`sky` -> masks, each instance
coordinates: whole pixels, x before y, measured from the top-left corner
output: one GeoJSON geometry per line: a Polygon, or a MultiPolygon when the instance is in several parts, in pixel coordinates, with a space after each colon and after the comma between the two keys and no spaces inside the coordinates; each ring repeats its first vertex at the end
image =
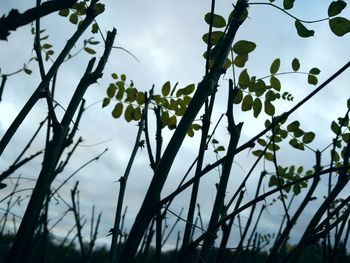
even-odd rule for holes
{"type": "MultiPolygon", "coordinates": [[[[62,196],[69,202],[69,193],[78,179],[82,212],[89,220],[92,204],[96,204],[96,211],[103,212],[98,238],[99,244],[107,244],[111,241],[106,235],[113,223],[118,191],[118,180],[123,174],[132,149],[137,130],[136,123],[126,123],[123,119],[114,120],[110,114],[112,107],[102,109],[101,105],[108,85],[112,80],[111,73],[126,74],[128,80],[132,80],[140,91],[148,91],[154,83],[157,93],[166,80],[183,87],[191,83],[199,83],[204,75],[205,61],[202,55],[207,48],[201,38],[208,28],[203,18],[210,9],[210,1],[161,1],[157,0],[143,1],[102,1],[106,6],[106,12],[96,19],[103,33],[116,27],[118,33],[114,45],[122,48],[113,49],[102,79],[90,87],[85,97],[88,108],[84,113],[77,136],[81,136],[84,140],[64,172],[58,176],[55,187],[82,165],[108,148],[107,152],[98,160],[80,171],[61,191],[62,196]],[[123,50],[133,53],[137,60],[123,50]]],[[[281,58],[281,71],[290,71],[293,58],[299,58],[302,72],[316,66],[321,69],[319,84],[324,81],[349,60],[349,35],[339,38],[330,32],[327,21],[307,26],[316,31],[315,37],[303,39],[297,36],[293,19],[278,10],[266,5],[254,5],[249,8],[249,17],[239,31],[235,39],[253,41],[258,45],[246,65],[250,74],[259,77],[269,75],[269,68],[275,58],[281,58]]],[[[289,120],[299,120],[304,131],[314,131],[317,136],[310,148],[323,150],[333,139],[329,128],[332,120],[344,115],[346,108],[346,101],[350,96],[350,72],[346,71],[294,114],[289,120]]],[[[34,61],[27,66],[34,72],[29,76],[22,73],[9,77],[0,105],[0,136],[4,133],[21,108],[39,83],[38,68],[34,61]]],[[[1,74],[8,74],[17,70],[34,55],[29,25],[12,32],[7,42],[0,42],[0,62],[1,74]]],[[[127,206],[126,227],[129,230],[142,201],[152,175],[146,150],[139,151],[128,182],[125,200],[127,206]]],[[[47,112],[45,101],[39,101],[22,125],[1,157],[0,169],[5,170],[16,158],[47,112]]],[[[91,55],[81,53],[61,67],[58,74],[56,100],[65,109],[91,55]]],[[[162,193],[162,197],[173,191],[196,156],[200,138],[198,134],[193,138],[187,138],[176,159],[162,193]]],[[[57,55],[75,29],[66,19],[55,14],[41,20],[41,24],[49,35],[49,41],[57,55]]],[[[305,75],[292,74],[279,77],[285,90],[293,94],[295,101],[278,103],[277,114],[288,110],[316,87],[308,84],[305,75]]],[[[296,1],[291,13],[301,19],[314,20],[326,17],[329,1],[310,0],[306,1],[296,1]]],[[[204,222],[208,222],[211,207],[215,198],[215,184],[219,178],[216,171],[203,178],[199,196],[204,222]]],[[[231,196],[255,159],[250,152],[244,151],[236,157],[226,196],[231,196]]],[[[262,130],[266,115],[254,120],[251,113],[243,113],[235,106],[236,122],[244,122],[240,145],[262,130]]],[[[286,147],[280,154],[279,161],[282,165],[295,164],[311,168],[314,163],[314,153],[309,150],[302,152],[286,147]]],[[[259,230],[263,233],[273,233],[281,217],[281,203],[276,203],[264,216],[259,230]]],[[[233,77],[230,70],[221,80],[213,120],[214,124],[225,111],[227,79],[233,77]]],[[[15,173],[13,177],[20,175],[26,178],[36,178],[39,173],[41,161],[40,157],[15,173]]],[[[18,8],[21,12],[34,5],[35,1],[1,1],[0,6],[1,13],[6,14],[12,8],[18,8]]],[[[271,168],[268,163],[259,166],[246,188],[247,193],[246,202],[253,197],[258,176],[263,168],[271,168]]],[[[186,212],[190,191],[184,191],[169,209],[178,214],[183,206],[186,212]]],[[[69,214],[54,230],[55,235],[64,236],[73,223],[73,215],[69,214]]],[[[68,207],[61,201],[51,203],[51,223],[55,221],[68,207]]],[[[217,1],[216,12],[226,18],[232,9],[232,1],[217,1]]],[[[224,120],[220,125],[215,137],[225,147],[229,138],[224,120]]],[[[34,153],[44,146],[44,133],[41,133],[28,153],[34,153]]],[[[301,220],[292,236],[292,240],[296,240],[305,226],[301,220]]],[[[212,163],[217,158],[210,147],[204,163],[212,163]]],[[[22,205],[15,207],[14,211],[20,218],[25,209],[25,199],[22,205]]],[[[33,180],[22,179],[20,188],[33,187],[33,180]]],[[[322,181],[317,194],[321,200],[327,182],[322,181]]],[[[313,213],[318,201],[305,212],[305,219],[313,213]]],[[[80,49],[83,40],[93,35],[87,32],[75,48],[80,49]]],[[[172,132],[164,131],[164,145],[169,139],[172,132]]],[[[350,17],[348,7],[341,16],[350,17]]],[[[97,57],[101,56],[103,49],[97,48],[97,57]]],[[[58,117],[63,115],[64,109],[58,109],[58,117]]],[[[1,199],[9,193],[5,191],[0,194],[1,199]]],[[[328,157],[325,151],[324,162],[326,166],[328,157]]],[[[265,180],[264,192],[269,189],[265,180]]],[[[243,221],[248,212],[242,212],[243,221]]],[[[347,186],[343,194],[350,193],[347,186]]],[[[11,190],[12,183],[8,180],[9,190],[11,190]]],[[[30,195],[27,190],[20,195],[30,195]]],[[[46,70],[52,63],[46,62],[46,70]]],[[[277,6],[283,1],[275,1],[277,6]]],[[[179,229],[183,227],[183,223],[179,223],[179,229]]],[[[5,208],[4,201],[0,207],[5,208]]],[[[101,40],[96,34],[96,39],[101,40]]]]}

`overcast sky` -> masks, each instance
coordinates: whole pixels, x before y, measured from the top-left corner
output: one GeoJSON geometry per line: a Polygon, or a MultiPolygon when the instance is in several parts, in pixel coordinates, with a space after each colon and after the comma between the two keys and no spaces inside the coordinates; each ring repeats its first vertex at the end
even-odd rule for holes
{"type": "MultiPolygon", "coordinates": [[[[122,1],[104,1],[107,10],[97,20],[103,33],[116,27],[118,33],[115,45],[126,49],[136,56],[139,62],[121,49],[114,49],[111,55],[103,77],[97,84],[90,87],[86,95],[87,105],[91,105],[84,114],[78,133],[84,140],[64,173],[58,176],[57,181],[62,181],[83,164],[101,153],[106,148],[110,149],[100,160],[90,165],[76,175],[62,191],[62,195],[68,194],[76,180],[80,181],[81,208],[89,219],[91,206],[95,204],[98,211],[103,211],[103,215],[98,240],[107,244],[110,240],[104,237],[113,224],[118,188],[116,181],[122,176],[131,151],[137,130],[136,124],[113,119],[110,114],[112,107],[102,109],[101,103],[108,85],[112,80],[111,73],[125,74],[139,90],[148,91],[154,83],[158,92],[163,83],[169,80],[173,85],[179,81],[179,87],[200,82],[204,74],[205,62],[202,55],[206,48],[201,38],[208,28],[203,18],[210,9],[210,1],[155,1],[122,1]]],[[[251,54],[247,65],[249,73],[258,77],[269,75],[270,64],[276,57],[281,59],[281,71],[290,71],[292,58],[298,57],[301,63],[301,71],[307,71],[315,66],[321,69],[319,80],[320,84],[349,60],[349,35],[340,38],[331,33],[327,22],[307,25],[316,31],[316,36],[306,39],[299,38],[294,27],[294,20],[276,9],[266,6],[252,6],[249,10],[249,17],[239,31],[235,40],[245,39],[256,43],[258,48],[251,54]]],[[[332,120],[344,115],[346,108],[346,101],[350,96],[350,74],[347,70],[342,76],[334,81],[292,116],[289,120],[300,120],[302,129],[316,132],[317,137],[310,146],[314,149],[323,149],[331,142],[332,136],[329,127],[332,120]]],[[[34,73],[30,76],[20,73],[9,78],[0,105],[0,136],[5,131],[39,83],[38,66],[32,61],[28,66],[34,73]]],[[[25,26],[12,33],[7,42],[0,42],[0,66],[2,75],[17,71],[33,54],[30,26],[25,26]]],[[[125,203],[128,207],[126,226],[129,229],[138,210],[152,175],[146,153],[143,149],[138,154],[128,182],[125,203]]],[[[36,129],[39,122],[44,119],[47,111],[45,101],[39,101],[1,157],[0,169],[4,170],[12,163],[36,129]]],[[[91,56],[83,53],[62,66],[58,75],[56,100],[65,108],[91,56]]],[[[164,196],[174,190],[190,164],[196,156],[199,139],[199,135],[186,140],[174,164],[163,192],[164,196]]],[[[55,14],[42,19],[42,28],[46,28],[49,35],[48,43],[53,44],[56,56],[76,28],[65,19],[55,14]]],[[[316,87],[307,84],[305,75],[280,76],[284,89],[294,95],[294,102],[283,102],[277,109],[277,115],[290,108],[316,87]]],[[[296,2],[292,13],[302,19],[312,20],[326,17],[329,1],[310,0],[296,2]]],[[[204,219],[208,219],[215,196],[215,184],[218,180],[217,171],[203,178],[199,198],[204,219]]],[[[255,159],[250,152],[246,151],[236,157],[227,195],[231,196],[255,159]]],[[[282,165],[295,164],[311,168],[314,164],[314,155],[312,151],[301,152],[287,147],[287,151],[281,151],[279,160],[282,165]]],[[[261,116],[258,121],[251,117],[252,113],[242,114],[236,106],[236,120],[244,122],[240,145],[262,129],[266,116],[261,116]]],[[[281,219],[279,202],[265,214],[259,230],[263,233],[272,233],[281,219]]],[[[218,101],[213,118],[214,124],[225,110],[226,80],[233,75],[229,72],[220,83],[222,88],[219,92],[218,101]]],[[[0,1],[1,14],[7,13],[12,7],[22,11],[34,5],[36,1],[0,1]]],[[[13,175],[34,178],[40,173],[40,157],[13,175]]],[[[189,191],[185,191],[172,206],[171,210],[177,213],[188,206],[189,191]]],[[[264,167],[262,163],[248,184],[246,202],[254,195],[257,178],[264,167]]],[[[226,18],[232,9],[232,1],[217,1],[217,13],[226,18]]],[[[227,133],[225,120],[215,136],[225,147],[229,138],[227,133]]],[[[63,236],[72,224],[73,216],[68,215],[66,220],[54,231],[63,236]]],[[[52,223],[67,207],[61,203],[52,205],[51,213],[52,223]]],[[[43,132],[32,147],[30,154],[44,147],[43,132]]],[[[216,159],[210,148],[205,162],[210,163],[216,159]]],[[[33,185],[31,181],[23,180],[20,188],[25,188],[33,185]]],[[[25,209],[24,205],[15,208],[17,215],[21,216],[25,209]]],[[[86,33],[77,45],[77,49],[81,47],[83,38],[89,38],[92,34],[86,33]]],[[[350,17],[349,7],[341,16],[350,17]]],[[[165,132],[165,144],[171,133],[165,132]]],[[[295,241],[300,232],[296,231],[293,235],[295,241]]],[[[296,229],[301,231],[303,227],[301,223],[296,229]]],[[[64,114],[63,110],[58,109],[59,115],[64,114]]],[[[349,193],[349,188],[345,188],[344,194],[349,193]]],[[[97,49],[99,57],[103,49],[97,49]]],[[[306,212],[312,214],[314,210],[310,209],[306,212]]],[[[320,189],[327,185],[322,182],[320,189]]],[[[46,71],[51,66],[48,61],[46,71]]],[[[320,197],[325,193],[318,191],[320,197]]],[[[266,181],[264,190],[268,190],[266,181]]]]}

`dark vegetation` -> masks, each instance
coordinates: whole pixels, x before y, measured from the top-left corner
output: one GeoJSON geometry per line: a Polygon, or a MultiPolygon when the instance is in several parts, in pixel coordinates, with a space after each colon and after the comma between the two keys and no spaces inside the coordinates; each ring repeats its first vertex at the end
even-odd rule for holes
{"type": "MultiPolygon", "coordinates": [[[[321,150],[313,149],[310,143],[317,138],[315,131],[304,131],[302,122],[293,118],[293,114],[350,67],[350,61],[333,73],[328,71],[329,78],[322,83],[318,84],[319,67],[301,71],[301,61],[295,57],[291,62],[291,71],[285,72],[280,71],[281,59],[274,59],[265,77],[254,76],[246,64],[258,44],[248,40],[237,40],[236,35],[249,17],[249,10],[257,5],[264,5],[282,12],[293,20],[297,35],[302,38],[312,37],[316,32],[305,26],[326,21],[332,33],[341,38],[350,32],[350,21],[341,15],[347,4],[343,1],[329,1],[326,18],[313,21],[302,20],[291,14],[295,0],[253,2],[245,0],[234,1],[230,16],[225,18],[215,12],[215,0],[211,0],[211,10],[204,17],[209,31],[202,36],[207,48],[205,52],[205,75],[197,85],[189,84],[181,88],[167,81],[159,90],[153,86],[148,91],[138,90],[125,74],[113,73],[102,106],[112,108],[112,117],[117,118],[123,117],[128,122],[137,123],[138,131],[132,152],[123,175],[118,181],[119,185],[114,223],[109,233],[112,237],[110,248],[96,247],[97,233],[103,216],[92,207],[91,216],[81,215],[78,180],[64,197],[62,191],[77,172],[72,173],[63,181],[56,180],[58,175],[63,173],[83,138],[77,138],[78,126],[86,108],[84,97],[86,90],[101,78],[114,45],[116,29],[103,33],[96,20],[106,7],[97,0],[71,1],[36,1],[36,6],[22,13],[14,9],[0,18],[0,40],[6,40],[18,27],[30,25],[33,36],[33,57],[17,71],[7,74],[1,73],[0,99],[10,77],[17,74],[33,74],[28,65],[37,64],[40,77],[38,85],[0,140],[0,155],[6,150],[17,131],[38,101],[45,101],[48,113],[22,151],[0,176],[0,189],[7,194],[1,199],[2,213],[0,220],[1,262],[15,263],[24,262],[236,262],[349,262],[346,248],[350,231],[350,197],[344,193],[350,178],[350,97],[344,107],[344,113],[328,125],[333,137],[328,146],[321,150]],[[125,226],[126,207],[124,200],[126,187],[137,152],[144,147],[150,161],[144,166],[152,170],[153,177],[131,230],[125,226]],[[81,50],[94,57],[88,62],[63,115],[59,117],[55,95],[60,86],[56,83],[59,70],[68,61],[80,55],[81,50]],[[192,137],[196,134],[201,137],[198,152],[180,184],[167,196],[161,194],[177,154],[187,136],[192,137]],[[58,14],[76,26],[76,31],[70,36],[58,55],[41,25],[42,17],[58,14]],[[286,112],[278,112],[278,105],[294,102],[292,93],[283,89],[282,74],[307,75],[307,84],[317,86],[301,100],[295,103],[286,112]],[[201,189],[201,179],[209,173],[218,173],[212,210],[204,212],[210,216],[208,222],[204,222],[198,196],[201,189]],[[31,193],[26,197],[21,196],[21,175],[15,175],[17,170],[38,157],[42,164],[31,193]],[[228,189],[235,159],[241,152],[255,157],[254,164],[245,168],[246,174],[237,189],[228,189]],[[271,206],[281,206],[283,215],[275,233],[264,234],[260,231],[261,215],[271,206]],[[240,135],[245,129],[244,122],[237,122],[237,112],[250,112],[253,118],[266,118],[260,131],[243,143],[240,135]],[[309,151],[312,162],[305,168],[292,162],[283,167],[279,159],[280,148],[290,151],[309,151]],[[290,236],[312,202],[318,198],[319,203],[304,229],[297,244],[289,245],[290,236]],[[52,229],[69,215],[72,225],[64,238],[58,239],[51,234],[52,229]],[[175,213],[170,205],[187,189],[191,189],[191,195],[181,212],[175,213]],[[219,91],[226,93],[225,112],[217,121],[212,118],[217,106],[216,97],[219,91]],[[49,212],[54,202],[63,202],[67,211],[59,218],[51,219],[49,212]],[[42,150],[32,153],[31,146],[41,130],[45,130],[42,150]],[[249,180],[257,181],[254,199],[247,199],[246,190],[249,180]],[[322,180],[328,180],[328,188],[323,197],[315,196],[322,180]],[[209,164],[205,163],[209,145],[213,147],[216,161],[209,164]],[[27,207],[20,217],[13,213],[13,208],[23,203],[27,207]],[[165,245],[171,238],[177,241],[173,251],[165,251],[165,245]],[[215,134],[219,128],[227,130],[227,138],[216,139],[215,134]],[[162,140],[166,129],[172,132],[170,141],[162,140]],[[179,221],[185,222],[182,229],[175,234],[179,221]],[[238,226],[239,234],[232,239],[234,226],[238,226]],[[82,41],[81,37],[90,31],[93,36],[82,41]],[[97,55],[96,46],[103,46],[103,51],[97,55]],[[175,222],[170,226],[166,220],[171,216],[175,222]],[[243,211],[248,211],[248,217],[241,217],[243,211]],[[76,52],[76,46],[82,42],[82,47],[76,52]],[[88,238],[82,232],[89,228],[88,238]]],[[[75,169],[78,171],[101,157],[107,150],[75,169]]],[[[349,98],[348,86],[340,87],[349,98]]]]}

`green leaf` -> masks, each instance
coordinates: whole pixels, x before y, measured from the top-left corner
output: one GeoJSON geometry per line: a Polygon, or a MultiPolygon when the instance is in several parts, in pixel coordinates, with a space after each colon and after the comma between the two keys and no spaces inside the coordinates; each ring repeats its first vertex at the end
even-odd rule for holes
{"type": "Polygon", "coordinates": [[[331,152],[331,157],[334,162],[339,162],[340,161],[340,157],[338,153],[332,149],[331,152]]]}
{"type": "Polygon", "coordinates": [[[194,135],[194,130],[190,127],[187,132],[187,135],[192,138],[194,135]]]}
{"type": "Polygon", "coordinates": [[[103,99],[102,108],[103,108],[109,105],[110,101],[110,99],[109,98],[105,98],[103,99]]]}
{"type": "Polygon", "coordinates": [[[268,100],[265,100],[264,105],[264,109],[266,114],[270,116],[273,116],[275,113],[275,108],[273,104],[268,100]]]}
{"type": "Polygon", "coordinates": [[[251,110],[251,109],[253,105],[253,99],[251,95],[250,94],[246,95],[243,99],[243,103],[242,101],[241,107],[242,111],[247,111],[251,110]]]}
{"type": "Polygon", "coordinates": [[[254,101],[253,106],[253,114],[256,119],[260,113],[262,109],[262,103],[260,99],[258,98],[257,97],[254,101]]]}
{"type": "Polygon", "coordinates": [[[53,46],[50,44],[46,43],[42,45],[42,48],[45,49],[49,49],[53,46]]]}
{"type": "Polygon", "coordinates": [[[126,79],[126,75],[125,74],[121,74],[121,78],[123,82],[124,81],[125,83],[126,79]]]}
{"type": "Polygon", "coordinates": [[[241,68],[245,66],[245,64],[248,60],[248,54],[239,54],[241,55],[237,55],[234,60],[233,62],[236,66],[241,68]]]}
{"type": "Polygon", "coordinates": [[[70,15],[69,20],[72,24],[77,24],[78,22],[78,16],[74,13],[70,15]]]}
{"type": "Polygon", "coordinates": [[[106,93],[107,91],[107,96],[110,98],[112,98],[115,94],[117,88],[114,83],[110,83],[109,88],[108,86],[106,93]]]}
{"type": "Polygon", "coordinates": [[[182,94],[183,92],[183,95],[189,95],[193,92],[195,88],[195,84],[191,84],[189,85],[188,85],[181,90],[183,90],[182,94]]]}
{"type": "Polygon", "coordinates": [[[96,7],[94,8],[97,15],[98,15],[104,12],[105,10],[105,5],[100,3],[98,3],[94,6],[96,7]]]}
{"type": "Polygon", "coordinates": [[[59,11],[59,15],[65,17],[67,17],[69,14],[69,9],[62,9],[59,11]]]}
{"type": "Polygon", "coordinates": [[[92,24],[91,32],[94,34],[96,34],[98,31],[98,25],[99,24],[96,23],[92,24]]]}
{"type": "Polygon", "coordinates": [[[256,150],[252,152],[253,155],[257,157],[260,157],[263,153],[263,151],[261,150],[256,150]]]}
{"type": "Polygon", "coordinates": [[[84,47],[84,50],[88,53],[92,55],[97,53],[96,52],[96,51],[88,47],[84,47]]]}
{"type": "Polygon", "coordinates": [[[318,82],[318,80],[316,76],[314,75],[309,74],[308,77],[308,83],[312,85],[316,85],[318,82]]]}
{"type": "Polygon", "coordinates": [[[295,26],[297,30],[298,35],[301,37],[305,38],[309,37],[314,36],[315,31],[314,30],[310,30],[305,27],[299,20],[295,20],[295,26]]]}
{"type": "Polygon", "coordinates": [[[301,193],[301,188],[299,184],[295,184],[293,187],[293,192],[296,196],[297,195],[301,193]]]}
{"type": "Polygon", "coordinates": [[[269,161],[273,161],[274,159],[274,155],[272,153],[268,152],[266,152],[265,155],[265,159],[269,161]]]}
{"type": "Polygon", "coordinates": [[[29,75],[31,75],[32,74],[32,70],[31,70],[27,68],[23,68],[24,72],[29,75]]]}
{"type": "Polygon", "coordinates": [[[294,2],[296,0],[283,0],[283,6],[285,10],[289,10],[289,9],[293,8],[294,2]]]}
{"type": "Polygon", "coordinates": [[[168,125],[168,128],[171,130],[175,129],[177,125],[177,121],[176,116],[175,117],[174,115],[170,117],[168,125]]]}
{"type": "Polygon", "coordinates": [[[240,40],[233,45],[232,49],[236,54],[241,55],[247,54],[251,52],[256,49],[256,44],[253,42],[252,42],[245,40],[240,40]]]}
{"type": "Polygon", "coordinates": [[[279,78],[278,80],[275,76],[271,76],[270,81],[270,83],[272,87],[273,88],[277,91],[280,91],[281,89],[281,84],[279,80],[279,78]]]}
{"type": "Polygon", "coordinates": [[[341,13],[342,11],[346,6],[347,5],[346,2],[345,2],[341,0],[340,1],[338,0],[339,1],[334,1],[329,5],[328,12],[328,16],[331,17],[335,16],[341,13]]]}
{"type": "Polygon", "coordinates": [[[263,139],[259,138],[258,140],[257,138],[257,143],[261,145],[262,146],[266,146],[267,144],[267,142],[263,139]]]}
{"type": "Polygon", "coordinates": [[[170,84],[170,82],[168,81],[163,84],[165,85],[163,85],[161,90],[162,94],[164,97],[169,95],[171,87],[170,84]]]}
{"type": "Polygon", "coordinates": [[[350,21],[347,19],[343,17],[336,17],[329,20],[329,24],[330,28],[334,34],[338,36],[342,36],[350,32],[350,21]]]}
{"type": "Polygon", "coordinates": [[[275,59],[272,63],[270,68],[270,72],[272,75],[277,73],[278,69],[279,71],[280,63],[280,59],[279,58],[275,59]]]}
{"type": "Polygon", "coordinates": [[[249,75],[247,71],[247,69],[244,69],[240,74],[238,80],[238,84],[239,84],[241,88],[246,88],[250,83],[250,79],[249,75]]]}
{"type": "Polygon", "coordinates": [[[124,113],[124,117],[127,122],[130,122],[133,118],[134,109],[132,105],[130,103],[126,108],[125,112],[124,113]]]}
{"type": "Polygon", "coordinates": [[[243,98],[243,93],[241,89],[238,89],[233,100],[233,103],[237,104],[241,103],[241,102],[243,98]]]}
{"type": "Polygon", "coordinates": [[[123,111],[123,104],[119,102],[119,103],[116,104],[112,112],[112,116],[115,118],[119,118],[121,115],[123,111]]]}
{"type": "Polygon", "coordinates": [[[136,98],[136,100],[139,105],[143,105],[145,102],[145,94],[142,92],[138,92],[136,98]]]}
{"type": "Polygon", "coordinates": [[[118,75],[116,73],[112,73],[111,75],[113,79],[118,79],[118,75]]]}
{"type": "Polygon", "coordinates": [[[274,175],[273,174],[270,178],[268,185],[269,187],[277,185],[275,186],[278,186],[279,185],[277,177],[274,175]]]}
{"type": "Polygon", "coordinates": [[[197,131],[201,129],[201,125],[195,123],[194,122],[191,126],[192,129],[197,131]]]}
{"type": "Polygon", "coordinates": [[[343,135],[342,133],[342,138],[344,142],[348,143],[350,138],[350,133],[344,133],[343,135]]]}
{"type": "Polygon", "coordinates": [[[319,71],[321,70],[315,67],[313,68],[309,71],[309,74],[317,75],[320,74],[321,71],[319,71]]]}
{"type": "MultiPolygon", "coordinates": [[[[219,43],[220,39],[225,35],[225,33],[221,31],[213,31],[211,34],[211,40],[210,42],[212,46],[214,46],[219,43]]],[[[202,38],[205,43],[208,44],[209,37],[209,33],[205,33],[207,34],[204,34],[202,38]]]]}
{"type": "Polygon", "coordinates": [[[300,68],[300,63],[298,59],[296,58],[294,58],[292,62],[292,68],[294,72],[295,70],[295,72],[299,70],[300,68]]]}
{"type": "Polygon", "coordinates": [[[306,132],[303,137],[302,140],[302,142],[306,144],[310,143],[314,140],[315,136],[315,133],[311,132],[306,132]]]}
{"type": "Polygon", "coordinates": [[[212,26],[217,28],[221,28],[226,26],[226,22],[224,18],[222,16],[215,14],[214,13],[212,18],[211,17],[211,13],[207,13],[204,18],[207,24],[210,25],[210,20],[212,19],[212,26]]]}
{"type": "Polygon", "coordinates": [[[135,108],[135,109],[133,113],[133,120],[138,121],[141,119],[142,115],[141,109],[142,108],[139,107],[135,108]]]}
{"type": "Polygon", "coordinates": [[[337,135],[339,135],[341,132],[339,125],[334,121],[332,121],[331,126],[331,130],[337,135]]]}
{"type": "Polygon", "coordinates": [[[289,132],[293,132],[299,129],[300,125],[299,121],[295,121],[291,123],[287,126],[287,131],[289,132]]]}
{"type": "Polygon", "coordinates": [[[221,151],[225,151],[225,150],[224,146],[219,146],[214,150],[217,152],[221,151]]]}

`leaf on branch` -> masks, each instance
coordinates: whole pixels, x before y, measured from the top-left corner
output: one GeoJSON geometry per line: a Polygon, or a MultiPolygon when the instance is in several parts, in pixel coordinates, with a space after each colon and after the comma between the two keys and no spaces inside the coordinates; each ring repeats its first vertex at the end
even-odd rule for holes
{"type": "Polygon", "coordinates": [[[164,97],[169,95],[171,87],[170,84],[170,82],[168,81],[163,84],[165,85],[163,85],[161,90],[162,94],[164,97]]]}
{"type": "Polygon", "coordinates": [[[253,106],[253,114],[256,119],[261,112],[262,108],[262,103],[260,99],[258,98],[257,97],[254,101],[253,106]]]}
{"type": "Polygon", "coordinates": [[[303,143],[307,144],[312,142],[313,141],[315,137],[315,133],[311,132],[306,132],[303,137],[302,139],[303,143]]]}
{"type": "Polygon", "coordinates": [[[314,75],[309,74],[308,77],[308,83],[312,85],[316,85],[318,82],[318,80],[316,76],[314,75]]]}
{"type": "Polygon", "coordinates": [[[330,3],[328,10],[328,16],[331,17],[335,16],[341,13],[344,8],[346,7],[347,3],[341,0],[337,0],[339,1],[334,1],[330,3]]]}
{"type": "Polygon", "coordinates": [[[76,25],[78,22],[78,16],[74,13],[70,15],[69,20],[71,23],[76,25]]]}
{"type": "Polygon", "coordinates": [[[299,20],[295,20],[295,26],[297,30],[298,35],[301,37],[305,38],[309,37],[314,36],[315,31],[314,30],[310,30],[305,27],[299,20]]]}
{"type": "Polygon", "coordinates": [[[253,99],[251,95],[249,94],[247,95],[243,98],[243,101],[241,107],[242,111],[247,111],[251,110],[251,109],[253,105],[253,99]]]}
{"type": "Polygon", "coordinates": [[[329,24],[330,28],[334,34],[338,36],[342,36],[350,32],[350,21],[347,19],[343,17],[336,17],[329,20],[329,24]]]}
{"type": "MultiPolygon", "coordinates": [[[[220,31],[213,31],[211,34],[211,38],[210,42],[212,46],[214,46],[219,43],[220,39],[225,35],[225,33],[220,31]]],[[[202,38],[205,43],[208,44],[209,38],[209,33],[205,33],[207,34],[204,34],[202,38]]]]}
{"type": "Polygon", "coordinates": [[[109,98],[105,98],[103,99],[102,108],[103,108],[109,105],[110,101],[110,99],[109,98]]]}
{"type": "Polygon", "coordinates": [[[120,102],[116,104],[112,112],[112,116],[115,118],[119,118],[121,115],[123,111],[123,104],[120,102]]]}
{"type": "Polygon", "coordinates": [[[285,10],[289,10],[289,9],[293,8],[294,2],[296,0],[284,0],[283,2],[283,6],[285,10]]]}
{"type": "MultiPolygon", "coordinates": [[[[213,14],[212,21],[212,26],[217,28],[221,28],[226,26],[226,22],[224,18],[222,16],[215,14],[213,14]]],[[[207,24],[210,25],[211,15],[211,13],[207,13],[204,18],[207,24]]]]}
{"type": "Polygon", "coordinates": [[[294,72],[295,70],[295,72],[299,70],[300,68],[300,63],[298,59],[296,58],[294,58],[292,62],[292,68],[294,72]]]}
{"type": "Polygon", "coordinates": [[[65,17],[67,17],[69,14],[69,9],[62,9],[59,11],[59,15],[65,17]]]}
{"type": "Polygon", "coordinates": [[[247,54],[255,50],[256,46],[257,45],[253,42],[245,40],[240,40],[233,45],[232,49],[236,54],[241,55],[247,54]]]}
{"type": "Polygon", "coordinates": [[[92,54],[90,55],[96,54],[96,51],[88,47],[84,47],[84,52],[85,50],[88,54],[92,54]]]}
{"type": "Polygon", "coordinates": [[[272,75],[277,73],[279,69],[280,65],[280,59],[278,58],[276,59],[272,62],[270,69],[270,72],[272,75]]]}

